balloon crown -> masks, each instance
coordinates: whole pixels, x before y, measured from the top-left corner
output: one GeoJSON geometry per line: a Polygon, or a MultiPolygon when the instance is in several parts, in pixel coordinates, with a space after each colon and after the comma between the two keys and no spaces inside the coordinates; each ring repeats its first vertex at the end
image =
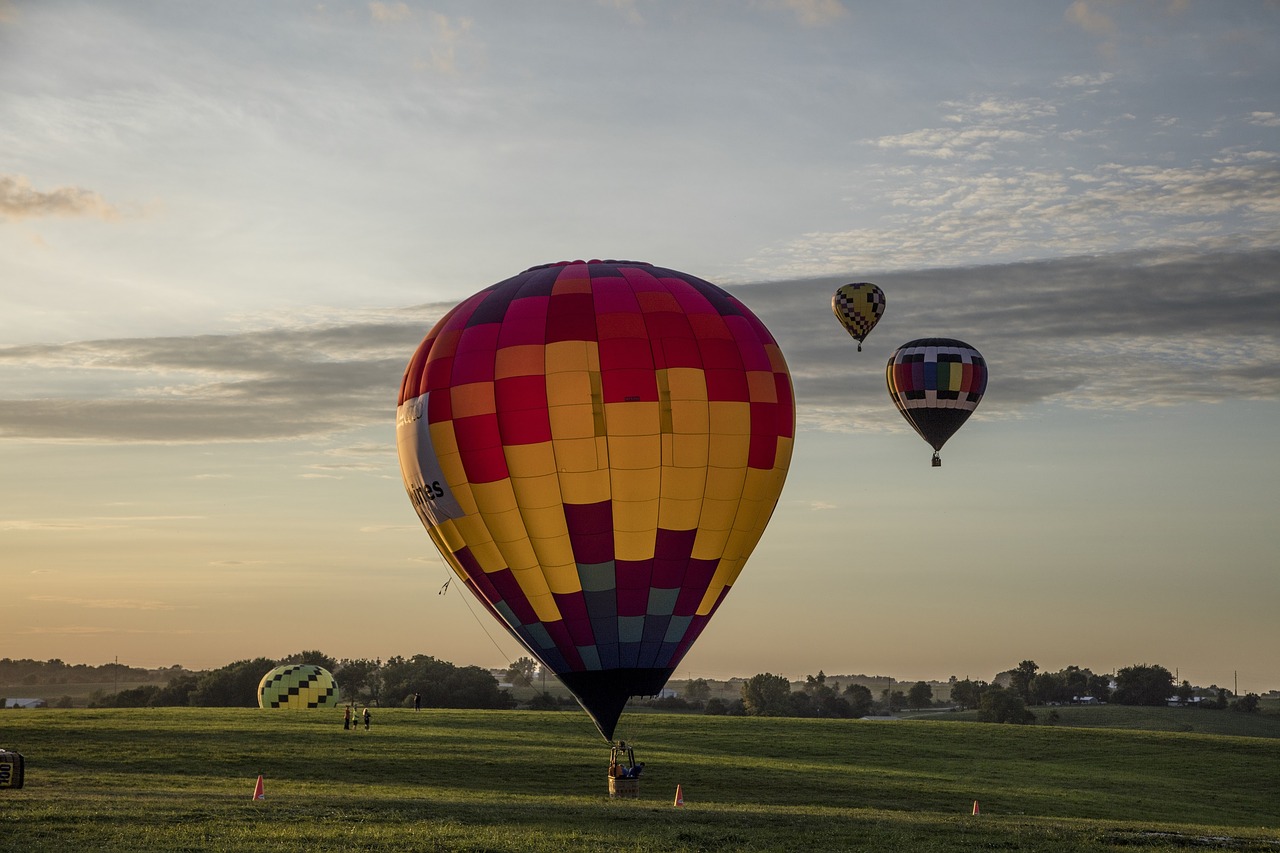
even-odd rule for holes
{"type": "Polygon", "coordinates": [[[534,270],[573,265],[578,264],[621,264],[643,266],[653,266],[649,263],[640,261],[607,259],[596,259],[586,260],[579,259],[575,260],[567,260],[537,265],[528,268],[526,272],[534,270]]]}

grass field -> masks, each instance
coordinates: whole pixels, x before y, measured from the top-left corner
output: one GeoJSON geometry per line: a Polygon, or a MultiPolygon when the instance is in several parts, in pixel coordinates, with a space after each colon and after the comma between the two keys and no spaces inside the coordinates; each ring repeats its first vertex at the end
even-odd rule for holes
{"type": "MultiPolygon", "coordinates": [[[[1096,728],[1108,728],[1174,732],[1187,732],[1252,737],[1280,738],[1280,715],[1273,712],[1249,714],[1226,710],[1108,705],[1091,706],[1036,706],[1029,709],[1037,716],[1037,725],[1096,728]]],[[[978,711],[948,712],[940,711],[914,713],[909,719],[957,722],[976,722],[980,716],[978,711]]]]}
{"type": "Polygon", "coordinates": [[[1054,851],[1227,849],[1280,851],[1280,739],[1094,728],[1022,727],[921,721],[877,722],[627,714],[620,729],[646,763],[639,800],[611,801],[606,797],[607,748],[581,713],[375,710],[372,730],[343,731],[340,712],[237,709],[70,710],[7,711],[0,715],[0,745],[25,754],[27,781],[23,790],[0,790],[0,850],[619,851],[943,851],[988,850],[1054,851]],[[265,776],[266,801],[251,799],[257,774],[265,776]],[[684,807],[672,805],[677,784],[684,793],[684,807]]]}

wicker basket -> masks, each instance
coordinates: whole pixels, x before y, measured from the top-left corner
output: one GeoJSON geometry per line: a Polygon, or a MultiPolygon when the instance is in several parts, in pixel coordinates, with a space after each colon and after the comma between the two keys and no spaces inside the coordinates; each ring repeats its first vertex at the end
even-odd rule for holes
{"type": "Polygon", "coordinates": [[[639,794],[639,778],[622,778],[608,777],[609,789],[609,794],[610,798],[638,798],[639,794]]]}

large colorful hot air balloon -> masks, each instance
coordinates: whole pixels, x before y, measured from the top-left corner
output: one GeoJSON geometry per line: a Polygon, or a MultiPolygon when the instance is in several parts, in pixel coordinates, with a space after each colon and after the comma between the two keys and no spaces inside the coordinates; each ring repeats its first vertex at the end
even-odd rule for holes
{"type": "Polygon", "coordinates": [[[763,531],[779,497],[792,453],[795,419],[792,383],[782,352],[763,324],[737,299],[710,283],[685,273],[629,261],[575,261],[534,267],[465,299],[434,326],[409,362],[399,396],[396,437],[405,487],[424,526],[454,572],[532,655],[560,677],[609,741],[627,698],[658,693],[731,588],[763,531]]]}
{"type": "Polygon", "coordinates": [[[858,351],[862,351],[862,344],[867,336],[877,323],[885,308],[885,295],[877,285],[863,282],[846,284],[838,288],[832,298],[832,310],[836,317],[854,339],[858,341],[858,351]]]}
{"type": "Polygon", "coordinates": [[[978,351],[964,342],[948,338],[922,338],[903,344],[889,358],[886,371],[888,390],[893,401],[906,420],[934,450],[933,467],[941,465],[939,452],[948,439],[960,428],[977,406],[987,386],[986,362],[978,351]]]}

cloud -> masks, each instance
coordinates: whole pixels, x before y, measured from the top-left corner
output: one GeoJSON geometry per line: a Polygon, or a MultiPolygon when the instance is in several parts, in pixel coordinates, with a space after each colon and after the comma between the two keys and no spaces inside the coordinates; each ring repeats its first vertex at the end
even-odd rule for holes
{"type": "Polygon", "coordinates": [[[389,24],[401,23],[412,18],[413,13],[406,2],[392,3],[379,2],[375,0],[369,4],[370,14],[375,22],[389,24]]]}
{"type": "MultiPolygon", "coordinates": [[[[888,311],[859,356],[830,313],[831,293],[850,276],[791,279],[736,287],[732,290],[765,321],[782,346],[795,380],[799,419],[809,427],[835,430],[906,428],[886,401],[882,359],[902,341],[930,335],[956,336],[979,348],[992,366],[992,383],[980,414],[985,417],[1019,417],[1029,407],[1048,403],[1105,410],[1255,399],[1280,400],[1280,289],[1280,249],[1231,252],[1148,252],[945,269],[899,270],[868,277],[888,293],[888,311]]],[[[401,321],[255,331],[238,335],[116,340],[0,348],[0,393],[23,386],[6,376],[36,370],[43,376],[41,395],[0,397],[0,439],[172,443],[326,439],[392,423],[399,381],[407,361],[431,323],[415,308],[401,321]]],[[[383,467],[388,448],[361,441],[316,466],[318,476],[383,467]]],[[[60,522],[5,522],[11,531],[60,522]]],[[[121,519],[87,519],[83,523],[137,523],[121,519]]]]}
{"type": "Polygon", "coordinates": [[[159,601],[149,600],[119,599],[94,599],[47,595],[28,595],[28,600],[45,603],[65,604],[92,609],[108,609],[151,610],[172,610],[176,607],[159,601]]]}
{"type": "Polygon", "coordinates": [[[140,522],[151,522],[184,521],[203,518],[203,516],[168,515],[170,516],[117,516],[64,519],[0,519],[0,531],[13,531],[32,532],[51,531],[55,532],[94,531],[135,527],[140,522]]]}
{"type": "Polygon", "coordinates": [[[64,382],[67,392],[32,399],[0,398],[0,437],[168,443],[267,440],[329,435],[393,418],[399,379],[409,356],[432,323],[411,310],[399,321],[251,332],[235,335],[126,339],[0,348],[0,372],[34,373],[46,378],[39,383],[64,382]],[[74,388],[87,384],[100,390],[87,394],[74,388]]]}
{"type": "Polygon", "coordinates": [[[1067,9],[1064,15],[1065,19],[1092,34],[1108,36],[1113,34],[1116,28],[1113,20],[1106,14],[1097,10],[1096,5],[1085,0],[1076,0],[1067,9]]]}
{"type": "Polygon", "coordinates": [[[0,175],[0,219],[19,220],[52,216],[75,217],[81,216],[109,220],[117,219],[120,213],[97,193],[77,187],[59,187],[47,192],[34,189],[26,177],[14,175],[0,175]]]}
{"type": "Polygon", "coordinates": [[[596,0],[599,5],[617,10],[631,25],[638,25],[643,23],[643,19],[636,7],[635,0],[596,0]]]}
{"type": "Polygon", "coordinates": [[[1266,127],[1280,127],[1280,115],[1273,112],[1263,111],[1252,111],[1248,120],[1250,124],[1266,127]]]}
{"type": "Polygon", "coordinates": [[[1175,165],[1105,161],[1093,166],[1020,165],[1006,150],[1020,143],[1018,130],[993,128],[923,131],[875,140],[879,147],[938,162],[905,166],[884,164],[863,185],[873,187],[877,201],[892,208],[874,224],[841,231],[810,232],[762,250],[743,265],[797,278],[866,268],[893,269],[962,265],[1030,259],[1049,251],[1058,256],[1191,246],[1200,251],[1265,248],[1280,244],[1280,152],[1234,147],[1223,148],[1210,157],[1191,163],[1175,165]],[[979,169],[969,166],[985,159],[987,164],[979,169]]]}
{"type": "Polygon", "coordinates": [[[792,13],[803,26],[815,27],[829,24],[848,15],[848,10],[840,0],[760,0],[760,5],[767,9],[777,9],[792,13]]]}
{"type": "Polygon", "coordinates": [[[428,37],[430,43],[428,49],[429,60],[415,62],[416,67],[446,74],[454,74],[459,70],[458,63],[459,50],[473,26],[472,18],[453,18],[437,12],[429,12],[427,18],[428,37]]]}
{"type": "Polygon", "coordinates": [[[1085,74],[1071,75],[1060,78],[1054,85],[1058,88],[1090,88],[1102,85],[1112,80],[1115,76],[1112,72],[1101,72],[1094,74],[1085,74]]]}
{"type": "Polygon", "coordinates": [[[898,135],[881,137],[873,142],[876,146],[883,149],[900,149],[912,155],[946,160],[960,158],[971,161],[990,160],[999,152],[1002,143],[1021,143],[1033,138],[1032,134],[1014,129],[991,127],[968,127],[960,129],[924,129],[898,135]]]}
{"type": "Polygon", "coordinates": [[[849,277],[812,279],[747,286],[734,291],[765,321],[782,346],[795,380],[799,418],[809,426],[837,431],[905,428],[887,400],[883,376],[883,362],[894,347],[913,338],[938,335],[961,338],[979,348],[990,363],[993,378],[980,414],[986,417],[1017,417],[1029,407],[1048,403],[1085,409],[1113,410],[1249,399],[1280,400],[1280,342],[1273,333],[1280,325],[1280,284],[1274,274],[1280,250],[1178,256],[1141,253],[979,267],[894,272],[856,278],[873,280],[887,292],[887,311],[860,354],[854,354],[829,309],[831,293],[849,277]]]}

